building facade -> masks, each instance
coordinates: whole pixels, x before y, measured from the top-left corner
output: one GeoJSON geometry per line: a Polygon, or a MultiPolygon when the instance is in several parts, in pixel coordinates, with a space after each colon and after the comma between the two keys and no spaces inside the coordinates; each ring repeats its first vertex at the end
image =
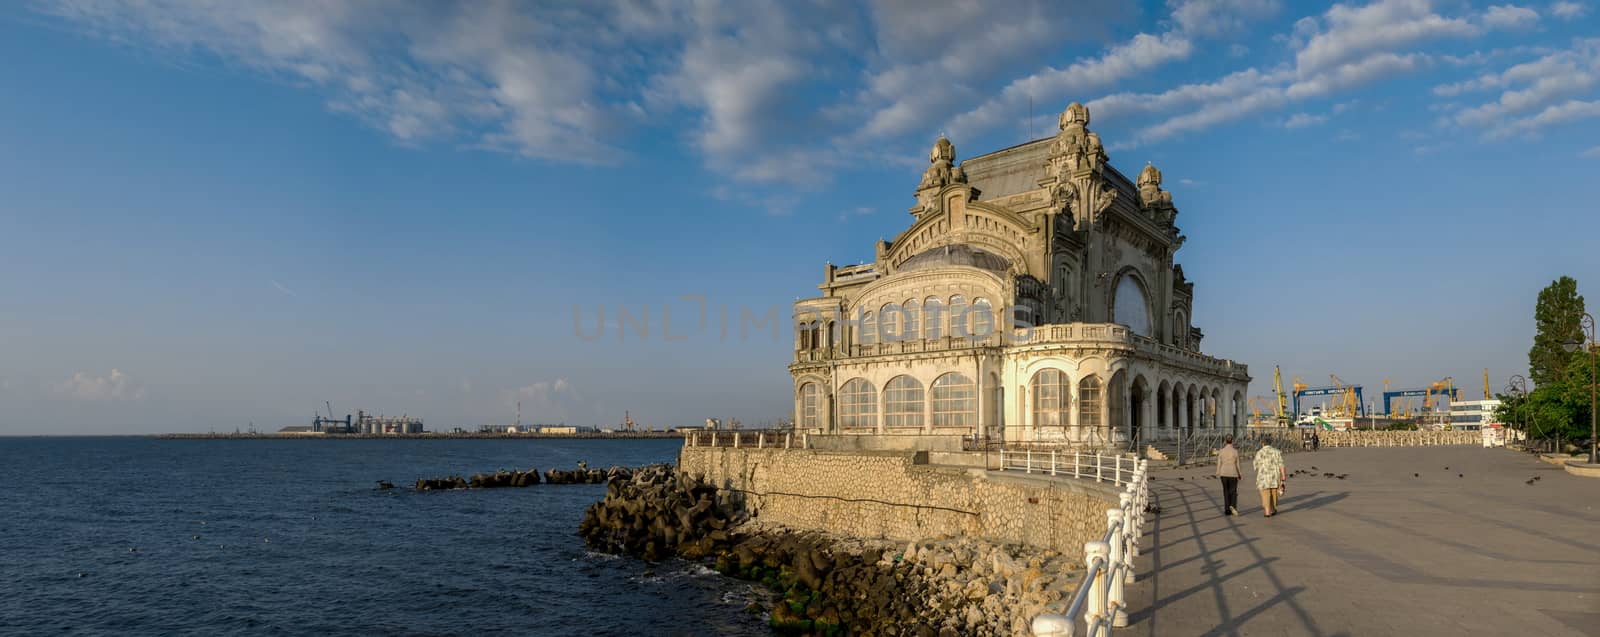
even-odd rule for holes
{"type": "Polygon", "coordinates": [[[916,189],[909,228],[891,240],[877,242],[874,262],[853,266],[826,266],[819,296],[794,303],[795,353],[790,369],[794,380],[795,422],[798,429],[824,434],[980,436],[995,439],[1117,448],[1203,429],[1244,427],[1249,376],[1245,365],[1201,354],[1202,331],[1191,323],[1195,289],[1173,257],[1186,240],[1174,222],[1178,213],[1156,167],[1146,166],[1133,181],[1111,166],[1098,135],[1089,130],[1089,110],[1074,102],[1059,116],[1059,134],[957,163],[954,144],[941,137],[930,151],[929,165],[916,189]]]}
{"type": "Polygon", "coordinates": [[[1501,406],[1501,401],[1497,399],[1451,402],[1450,407],[1450,424],[1452,429],[1471,430],[1477,430],[1496,424],[1495,411],[1501,406]]]}

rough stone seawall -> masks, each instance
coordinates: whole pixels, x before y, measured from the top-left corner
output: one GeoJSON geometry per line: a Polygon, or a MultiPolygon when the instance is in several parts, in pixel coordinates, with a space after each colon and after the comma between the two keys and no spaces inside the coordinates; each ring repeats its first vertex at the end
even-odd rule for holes
{"type": "Polygon", "coordinates": [[[1482,432],[1474,431],[1329,431],[1318,433],[1322,447],[1420,446],[1461,445],[1480,445],[1482,441],[1482,432]]]}
{"type": "Polygon", "coordinates": [[[685,447],[680,455],[679,470],[687,475],[702,475],[711,485],[745,492],[747,510],[761,522],[803,531],[818,531],[861,538],[912,541],[948,536],[977,538],[1054,550],[1069,556],[1082,556],[1084,542],[1100,539],[1106,531],[1108,507],[1114,505],[1119,492],[1114,484],[916,464],[913,454],[711,447],[685,447]]]}

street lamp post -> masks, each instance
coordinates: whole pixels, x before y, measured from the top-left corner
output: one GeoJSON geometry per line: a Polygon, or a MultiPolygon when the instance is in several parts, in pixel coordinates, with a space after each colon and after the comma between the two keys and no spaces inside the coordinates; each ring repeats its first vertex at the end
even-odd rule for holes
{"type": "Polygon", "coordinates": [[[1530,434],[1528,430],[1526,397],[1528,393],[1525,378],[1520,375],[1513,375],[1508,382],[1507,393],[1517,399],[1518,422],[1524,438],[1524,450],[1531,442],[1530,434]]]}
{"type": "Polygon", "coordinates": [[[1600,463],[1600,428],[1596,426],[1600,419],[1600,414],[1597,414],[1597,388],[1600,388],[1600,343],[1596,343],[1596,327],[1594,317],[1585,311],[1580,322],[1580,332],[1586,333],[1587,341],[1581,340],[1576,343],[1566,343],[1568,351],[1575,351],[1579,348],[1588,347],[1591,357],[1591,380],[1590,384],[1591,394],[1591,429],[1590,450],[1588,462],[1592,464],[1600,463]]]}

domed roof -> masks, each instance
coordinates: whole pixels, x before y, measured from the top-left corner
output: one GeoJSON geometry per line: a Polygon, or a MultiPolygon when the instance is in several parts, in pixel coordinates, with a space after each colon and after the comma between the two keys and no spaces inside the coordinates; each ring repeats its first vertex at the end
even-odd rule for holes
{"type": "Polygon", "coordinates": [[[1009,261],[1003,257],[980,249],[965,245],[946,245],[928,250],[910,257],[899,266],[899,271],[907,271],[955,266],[969,266],[1000,273],[1006,272],[1010,267],[1009,261]]]}

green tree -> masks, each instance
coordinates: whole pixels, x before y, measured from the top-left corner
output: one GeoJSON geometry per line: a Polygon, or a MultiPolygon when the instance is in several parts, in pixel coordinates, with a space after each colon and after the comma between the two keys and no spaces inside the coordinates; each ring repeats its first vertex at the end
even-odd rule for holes
{"type": "Polygon", "coordinates": [[[1533,345],[1529,352],[1530,379],[1536,387],[1557,384],[1571,361],[1571,354],[1564,348],[1565,344],[1583,340],[1580,324],[1585,308],[1583,297],[1577,293],[1577,282],[1571,277],[1563,276],[1553,282],[1539,293],[1535,310],[1536,332],[1533,345]]]}

